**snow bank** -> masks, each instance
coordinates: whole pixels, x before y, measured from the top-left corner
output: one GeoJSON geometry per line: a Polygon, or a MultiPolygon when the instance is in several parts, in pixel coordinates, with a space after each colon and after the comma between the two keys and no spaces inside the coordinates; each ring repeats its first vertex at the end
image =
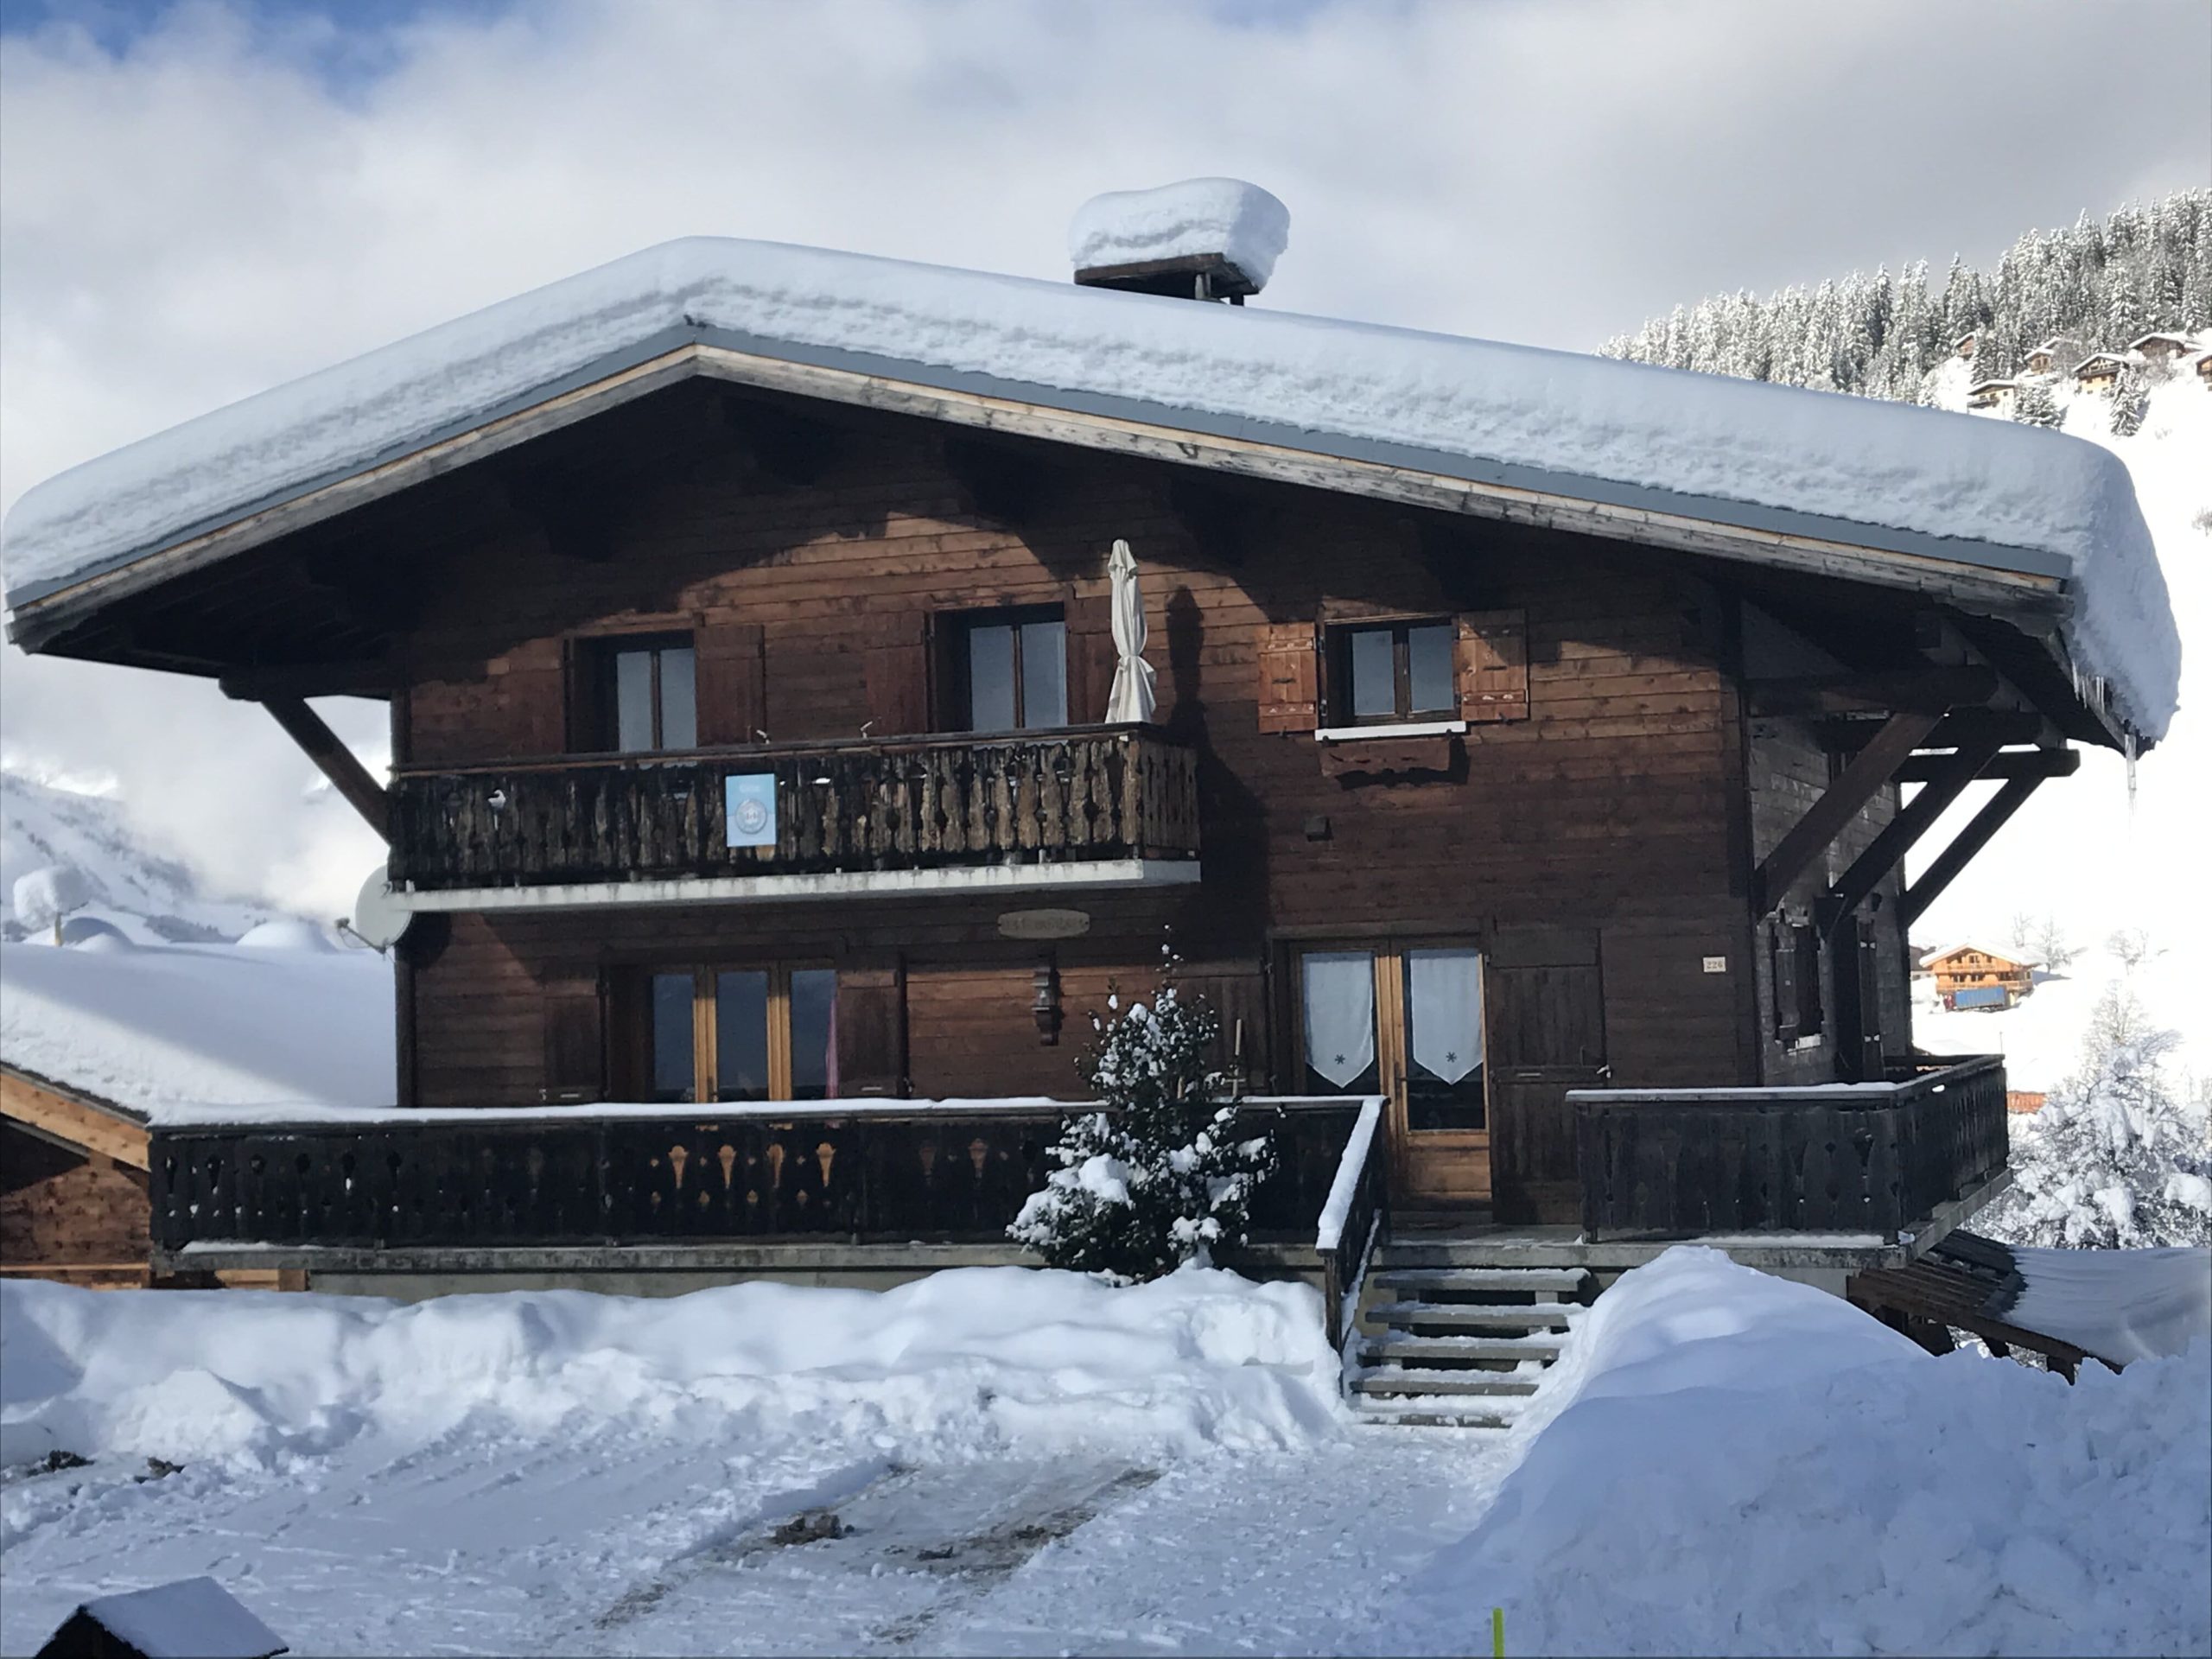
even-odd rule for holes
{"type": "Polygon", "coordinates": [[[2005,1319],[2022,1328],[2060,1338],[2097,1356],[2120,1363],[2182,1354],[2191,1344],[2212,1338],[2212,1251],[2202,1249],[2061,1249],[2019,1248],[2013,1254],[2025,1287],[2005,1319]]]}
{"type": "Polygon", "coordinates": [[[200,945],[144,945],[127,950],[71,949],[25,942],[0,945],[0,1058],[13,1066],[156,1118],[198,1108],[223,1115],[299,1116],[302,1108],[376,1106],[391,1101],[395,1074],[393,991],[390,963],[371,951],[200,945]]]}
{"type": "Polygon", "coordinates": [[[730,239],[689,238],[652,247],[248,399],[59,475],[23,495],[6,521],[10,595],[35,594],[471,425],[587,375],[713,331],[747,349],[951,385],[967,374],[1047,404],[1115,398],[1144,418],[1338,452],[1349,442],[1429,452],[1442,470],[1574,491],[1673,493],[1637,500],[1764,522],[1729,503],[2026,552],[2070,576],[2078,591],[2064,629],[2082,671],[2109,678],[2120,709],[2146,735],[2162,734],[2175,707],[2180,650],[2161,574],[2123,462],[2100,447],[2016,424],[1599,358],[1243,308],[1217,307],[818,250],[730,239]]]}
{"type": "Polygon", "coordinates": [[[1105,1445],[1141,1454],[1214,1445],[1278,1446],[1336,1432],[1342,1418],[1316,1294],[1304,1284],[1256,1285],[1225,1272],[1188,1269],[1152,1284],[1116,1290],[1080,1274],[1008,1268],[950,1270],[885,1293],[749,1283],[657,1300],[557,1292],[456,1295],[404,1306],[374,1299],[261,1293],[92,1293],[36,1282],[0,1282],[0,1438],[10,1462],[60,1446],[85,1456],[227,1460],[278,1469],[369,1434],[421,1445],[451,1433],[572,1435],[602,1420],[682,1436],[884,1437],[877,1450],[955,1451],[1016,1441],[1050,1448],[1105,1445]]]}
{"type": "Polygon", "coordinates": [[[1936,1361],[1834,1297],[1737,1267],[1711,1250],[1678,1249],[1623,1277],[1596,1305],[1541,1433],[1476,1530],[1440,1554],[1411,1586],[1404,1639],[1463,1651],[1486,1636],[1490,1607],[1503,1605],[1512,1650],[1553,1653],[1987,1652],[2202,1652],[2212,1641],[2212,1344],[2115,1375],[2091,1366],[2075,1388],[2053,1375],[1963,1353],[1936,1361]]]}
{"type": "Polygon", "coordinates": [[[1070,260],[1077,270],[1205,254],[1223,254],[1256,284],[1264,287],[1288,241],[1289,213],[1283,202],[1259,187],[1233,179],[1206,176],[1149,189],[1103,194],[1084,202],[1070,222],[1070,260]]]}

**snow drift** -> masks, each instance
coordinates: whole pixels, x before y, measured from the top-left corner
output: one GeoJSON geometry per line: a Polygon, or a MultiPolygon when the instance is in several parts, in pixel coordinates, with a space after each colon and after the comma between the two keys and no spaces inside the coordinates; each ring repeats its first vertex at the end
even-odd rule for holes
{"type": "Polygon", "coordinates": [[[950,1270],[885,1293],[748,1283],[660,1300],[565,1291],[451,1296],[408,1306],[374,1299],[264,1293],[92,1293],[40,1283],[0,1282],[0,1462],[17,1463],[57,1446],[90,1457],[152,1457],[282,1468],[370,1435],[404,1446],[451,1434],[588,1434],[595,1421],[688,1435],[862,1444],[941,1455],[1014,1442],[1048,1448],[1105,1445],[1141,1455],[1213,1446],[1280,1446],[1334,1432],[1342,1420],[1315,1292],[1301,1284],[1255,1285],[1229,1273],[1189,1269],[1146,1286],[1114,1290],[1078,1274],[1012,1268],[950,1270]]]}
{"type": "Polygon", "coordinates": [[[1715,1251],[1680,1249],[1625,1276],[1597,1303],[1544,1414],[1550,1420],[1477,1529],[1435,1559],[1415,1582],[1408,1605],[1408,1639],[1461,1651],[1486,1632],[1489,1608],[1503,1605],[1514,1650],[1552,1653],[1992,1652],[2204,1652],[2212,1637],[2212,1345],[2199,1341],[2183,1358],[2140,1362],[2119,1376],[2093,1364],[2073,1388],[2056,1376],[1964,1352],[1936,1360],[1834,1297],[1737,1267],[1715,1251]]]}
{"type": "Polygon", "coordinates": [[[238,403],[56,476],[24,494],[6,521],[9,595],[18,602],[159,545],[414,448],[551,392],[713,332],[744,349],[950,385],[964,375],[1046,404],[1114,399],[1166,426],[1225,423],[1249,435],[1331,452],[1349,441],[1429,452],[1440,467],[1573,490],[1669,492],[1650,500],[1695,513],[1727,502],[1932,539],[1955,557],[1979,544],[2018,550],[2069,577],[2076,590],[2066,633],[2080,668],[2110,680],[2118,708],[2147,737],[2161,736],[2175,708],[2180,647],[2156,556],[2122,462],[2099,447],[2024,426],[1576,354],[1245,308],[1232,308],[793,246],[722,238],[686,238],[645,250],[238,403]]]}

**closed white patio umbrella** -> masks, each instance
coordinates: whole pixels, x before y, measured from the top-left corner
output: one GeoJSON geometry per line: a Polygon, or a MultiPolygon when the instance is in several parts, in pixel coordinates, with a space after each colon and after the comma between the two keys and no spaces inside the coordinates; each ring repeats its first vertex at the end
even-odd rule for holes
{"type": "Polygon", "coordinates": [[[1117,652],[1117,662],[1106,714],[1107,723],[1141,723],[1151,721],[1155,707],[1155,671],[1143,658],[1147,632],[1136,563],[1127,540],[1116,540],[1108,563],[1111,586],[1111,629],[1117,652]]]}

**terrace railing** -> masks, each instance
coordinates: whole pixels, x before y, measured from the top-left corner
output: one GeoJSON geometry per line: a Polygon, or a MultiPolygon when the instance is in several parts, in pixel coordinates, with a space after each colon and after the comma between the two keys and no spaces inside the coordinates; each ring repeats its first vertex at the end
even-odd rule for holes
{"type": "Polygon", "coordinates": [[[988,738],[971,735],[519,761],[458,769],[398,769],[391,790],[391,874],[395,886],[423,891],[681,879],[942,869],[1008,864],[1194,859],[1199,848],[1195,754],[1154,728],[1117,726],[988,738]]]}
{"type": "Polygon", "coordinates": [[[1790,1232],[1876,1236],[1886,1243],[1907,1242],[1946,1205],[1975,1192],[2005,1170],[2007,1154],[2005,1071],[1998,1056],[1941,1061],[1885,1082],[1777,1089],[1575,1090],[1567,1096],[1577,1113],[1584,1235],[1595,1240],[1790,1232]]]}

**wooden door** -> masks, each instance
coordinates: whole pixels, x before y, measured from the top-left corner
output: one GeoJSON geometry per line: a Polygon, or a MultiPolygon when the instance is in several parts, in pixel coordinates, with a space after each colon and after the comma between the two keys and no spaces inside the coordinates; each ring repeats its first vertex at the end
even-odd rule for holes
{"type": "Polygon", "coordinates": [[[1502,936],[1494,944],[1486,974],[1493,1206],[1497,1221],[1512,1224],[1571,1224],[1580,1218],[1575,1122],[1565,1096],[1569,1089],[1601,1086],[1606,1075],[1601,969],[1594,932],[1580,930],[1541,930],[1502,936]]]}

